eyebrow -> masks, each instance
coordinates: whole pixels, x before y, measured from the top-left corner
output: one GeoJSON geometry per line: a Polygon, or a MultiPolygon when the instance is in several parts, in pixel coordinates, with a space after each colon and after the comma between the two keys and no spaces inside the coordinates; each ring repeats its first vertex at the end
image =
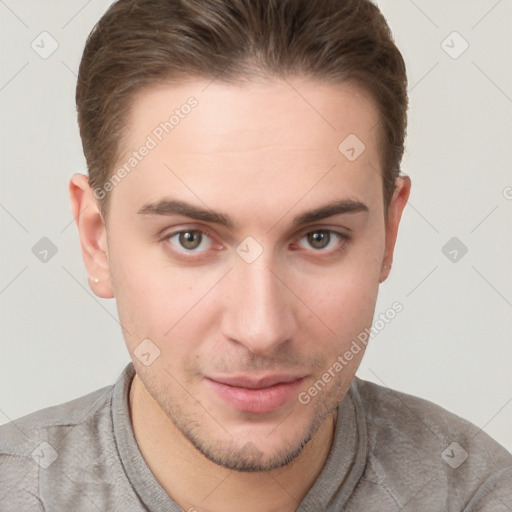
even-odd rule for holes
{"type": "Polygon", "coordinates": [[[344,214],[352,214],[362,212],[369,212],[369,208],[362,202],[350,199],[342,199],[310,211],[304,213],[294,218],[293,225],[300,225],[318,221],[332,216],[344,214]]]}
{"type": "MultiPolygon", "coordinates": [[[[226,215],[220,212],[216,212],[209,209],[204,209],[180,200],[168,199],[163,199],[158,201],[144,204],[137,213],[143,215],[157,215],[166,216],[179,215],[191,218],[197,220],[222,225],[232,229],[234,225],[231,219],[226,215]]],[[[362,202],[351,199],[342,199],[303,213],[296,217],[291,223],[295,226],[315,222],[332,216],[346,214],[352,214],[362,212],[369,212],[369,208],[362,202]]]]}
{"type": "Polygon", "coordinates": [[[233,229],[233,224],[229,217],[219,212],[215,212],[209,209],[204,209],[183,201],[170,199],[163,199],[156,202],[144,204],[136,213],[141,214],[159,215],[166,216],[179,215],[206,222],[220,224],[233,229]]]}

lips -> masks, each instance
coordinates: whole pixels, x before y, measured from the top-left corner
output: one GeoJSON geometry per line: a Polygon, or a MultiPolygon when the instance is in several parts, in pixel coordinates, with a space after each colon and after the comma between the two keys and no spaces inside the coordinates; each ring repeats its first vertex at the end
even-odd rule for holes
{"type": "Polygon", "coordinates": [[[205,379],[209,386],[224,403],[241,412],[254,413],[266,413],[282,407],[296,397],[300,386],[304,379],[305,375],[289,374],[275,374],[257,378],[245,376],[215,377],[209,377],[205,379]]]}
{"type": "Polygon", "coordinates": [[[216,377],[214,376],[207,377],[211,380],[227,385],[237,387],[252,389],[261,389],[270,387],[280,383],[289,383],[303,378],[306,374],[275,374],[255,378],[257,377],[239,376],[216,377]]]}

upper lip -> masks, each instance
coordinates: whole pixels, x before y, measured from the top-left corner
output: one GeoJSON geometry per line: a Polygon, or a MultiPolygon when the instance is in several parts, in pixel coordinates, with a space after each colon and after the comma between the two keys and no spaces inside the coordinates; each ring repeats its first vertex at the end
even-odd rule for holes
{"type": "Polygon", "coordinates": [[[260,389],[272,386],[279,383],[286,383],[295,381],[303,378],[306,374],[287,374],[284,373],[280,374],[274,374],[256,377],[250,377],[246,375],[234,376],[209,376],[208,379],[227,385],[252,389],[260,389]]]}

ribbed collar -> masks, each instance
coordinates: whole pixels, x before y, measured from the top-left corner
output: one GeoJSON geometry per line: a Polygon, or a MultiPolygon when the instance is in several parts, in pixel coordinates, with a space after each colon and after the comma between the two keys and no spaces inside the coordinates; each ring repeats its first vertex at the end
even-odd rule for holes
{"type": "MultiPolygon", "coordinates": [[[[332,446],[325,464],[317,479],[295,512],[316,512],[320,510],[327,512],[339,512],[344,506],[351,495],[364,470],[367,454],[367,441],[365,417],[357,387],[357,379],[355,377],[348,392],[338,406],[338,414],[332,446]]],[[[132,380],[136,372],[131,361],[125,368],[114,386],[112,402],[112,417],[115,441],[119,455],[127,477],[146,509],[151,512],[183,512],[182,508],[169,496],[151,472],[140,452],[134,435],[129,406],[129,393],[132,380]]]]}

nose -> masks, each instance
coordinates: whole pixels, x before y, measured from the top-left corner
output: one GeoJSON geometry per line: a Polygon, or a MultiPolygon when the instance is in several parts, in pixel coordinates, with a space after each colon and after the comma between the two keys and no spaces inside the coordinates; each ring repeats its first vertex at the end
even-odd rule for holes
{"type": "Polygon", "coordinates": [[[298,326],[295,312],[294,295],[286,286],[278,272],[267,259],[261,257],[256,262],[248,263],[239,258],[225,283],[225,297],[222,322],[221,322],[223,334],[226,338],[241,344],[256,355],[268,357],[276,353],[280,345],[296,337],[298,326]]]}

